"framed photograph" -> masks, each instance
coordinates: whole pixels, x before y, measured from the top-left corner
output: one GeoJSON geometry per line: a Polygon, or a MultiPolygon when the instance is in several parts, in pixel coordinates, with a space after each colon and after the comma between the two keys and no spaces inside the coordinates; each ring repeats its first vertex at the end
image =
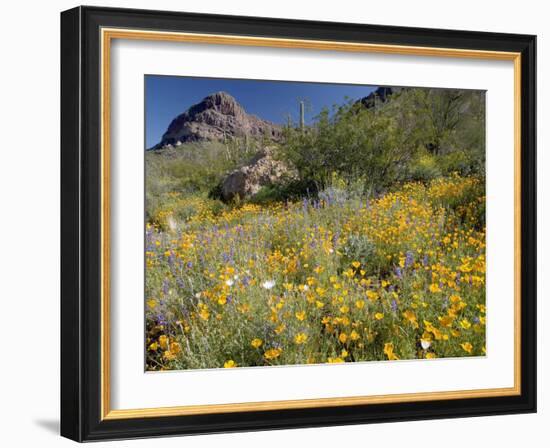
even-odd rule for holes
{"type": "Polygon", "coordinates": [[[535,36],[88,7],[80,7],[61,13],[62,329],[61,434],[78,441],[536,412],[536,347],[535,36]]]}

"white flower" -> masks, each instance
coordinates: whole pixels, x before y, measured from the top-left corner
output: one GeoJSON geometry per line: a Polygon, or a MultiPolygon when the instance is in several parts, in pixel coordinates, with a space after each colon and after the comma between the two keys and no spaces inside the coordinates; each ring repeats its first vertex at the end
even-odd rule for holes
{"type": "Polygon", "coordinates": [[[199,299],[201,296],[201,292],[197,292],[194,296],[195,296],[195,298],[199,299]]]}
{"type": "Polygon", "coordinates": [[[229,279],[225,281],[225,284],[228,286],[232,286],[234,283],[234,281],[230,279],[229,279]]]}
{"type": "Polygon", "coordinates": [[[303,285],[303,287],[304,291],[308,291],[309,290],[309,286],[307,285],[303,285]]]}
{"type": "Polygon", "coordinates": [[[269,280],[264,282],[260,285],[265,289],[269,290],[272,289],[275,285],[275,281],[271,280],[269,280]]]}
{"type": "Polygon", "coordinates": [[[431,346],[431,342],[430,341],[425,339],[421,339],[421,345],[424,350],[426,350],[431,346]]]}

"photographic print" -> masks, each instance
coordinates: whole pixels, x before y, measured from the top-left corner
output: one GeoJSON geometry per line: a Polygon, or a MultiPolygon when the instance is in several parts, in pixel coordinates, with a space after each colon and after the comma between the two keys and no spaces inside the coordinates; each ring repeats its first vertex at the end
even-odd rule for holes
{"type": "Polygon", "coordinates": [[[61,13],[61,435],[77,441],[136,438],[536,412],[536,36],[528,35],[172,12],[83,7],[61,13]]]}
{"type": "Polygon", "coordinates": [[[145,76],[146,147],[145,152],[145,255],[146,371],[403,360],[485,356],[485,91],[162,76],[145,76]]]}

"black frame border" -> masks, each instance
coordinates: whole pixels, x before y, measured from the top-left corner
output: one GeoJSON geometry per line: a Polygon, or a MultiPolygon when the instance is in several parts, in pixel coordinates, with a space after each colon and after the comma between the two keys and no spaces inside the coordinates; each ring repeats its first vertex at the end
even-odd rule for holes
{"type": "Polygon", "coordinates": [[[61,435],[76,441],[83,441],[323,426],[536,412],[536,144],[536,36],[526,35],[309,21],[81,6],[61,13],[61,411],[61,435]],[[101,239],[101,165],[100,154],[101,62],[100,31],[101,27],[282,38],[374,43],[413,46],[516,52],[521,53],[521,382],[521,395],[497,397],[331,407],[112,420],[101,420],[101,239]]]}

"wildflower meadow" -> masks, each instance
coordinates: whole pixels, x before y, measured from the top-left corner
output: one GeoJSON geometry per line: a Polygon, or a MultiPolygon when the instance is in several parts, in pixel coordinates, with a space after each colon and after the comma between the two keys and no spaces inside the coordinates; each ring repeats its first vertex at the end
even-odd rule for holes
{"type": "MultiPolygon", "coordinates": [[[[357,181],[370,166],[358,170],[358,178],[345,177],[349,171],[318,162],[328,174],[315,191],[309,189],[301,194],[227,202],[209,193],[215,182],[204,188],[196,183],[207,178],[193,163],[212,170],[214,159],[197,162],[195,155],[184,160],[150,153],[146,155],[149,199],[145,229],[145,328],[146,370],[199,369],[402,360],[476,356],[486,355],[485,254],[485,183],[482,169],[465,168],[464,159],[442,149],[440,155],[408,148],[411,155],[406,175],[389,179],[390,171],[374,186],[357,181]],[[170,171],[176,162],[188,168],[170,171]],[[181,181],[193,177],[193,188],[181,181]],[[460,162],[449,164],[450,157],[460,162]]],[[[295,138],[289,135],[279,148],[291,147],[293,156],[306,137],[324,134],[314,129],[306,132],[297,130],[295,138]]],[[[382,127],[392,129],[392,115],[376,115],[386,121],[371,130],[380,134],[382,127]]],[[[221,177],[230,165],[217,167],[221,177]]],[[[317,141],[309,146],[322,149],[322,142],[317,141]]],[[[406,138],[392,140],[389,149],[406,138]]],[[[391,166],[403,166],[402,161],[390,162],[391,166]]],[[[224,158],[222,150],[216,163],[224,158]]]]}
{"type": "MultiPolygon", "coordinates": [[[[484,188],[478,179],[455,177],[436,179],[427,185],[411,182],[372,201],[334,197],[329,192],[320,199],[260,206],[247,204],[219,211],[214,201],[197,197],[174,197],[174,202],[194,210],[181,229],[162,230],[149,223],[146,230],[146,268],[147,362],[150,369],[185,369],[430,358],[481,355],[485,354],[485,237],[479,214],[484,188]]],[[[170,219],[167,209],[160,219],[170,219]]]]}

